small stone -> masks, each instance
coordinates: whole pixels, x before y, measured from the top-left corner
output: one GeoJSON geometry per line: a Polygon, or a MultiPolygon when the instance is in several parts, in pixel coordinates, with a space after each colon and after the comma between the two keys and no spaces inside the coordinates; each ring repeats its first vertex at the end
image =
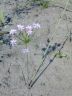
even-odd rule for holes
{"type": "Polygon", "coordinates": [[[56,48],[56,46],[52,46],[52,47],[53,52],[56,48]]]}
{"type": "Polygon", "coordinates": [[[11,54],[7,54],[8,57],[11,57],[11,54]]]}
{"type": "Polygon", "coordinates": [[[1,60],[0,60],[1,63],[3,61],[1,60]]]}
{"type": "Polygon", "coordinates": [[[4,56],[1,56],[2,59],[4,56]]]}
{"type": "Polygon", "coordinates": [[[56,44],[54,45],[59,47],[61,44],[59,43],[54,43],[56,44]]]}
{"type": "Polygon", "coordinates": [[[50,63],[51,62],[54,60],[50,59],[50,63]]]}
{"type": "Polygon", "coordinates": [[[1,82],[0,85],[1,86],[2,86],[1,82]]]}
{"type": "Polygon", "coordinates": [[[42,51],[45,51],[46,49],[47,48],[42,48],[42,51]]]}
{"type": "Polygon", "coordinates": [[[49,44],[50,41],[48,37],[47,41],[49,44]]]}

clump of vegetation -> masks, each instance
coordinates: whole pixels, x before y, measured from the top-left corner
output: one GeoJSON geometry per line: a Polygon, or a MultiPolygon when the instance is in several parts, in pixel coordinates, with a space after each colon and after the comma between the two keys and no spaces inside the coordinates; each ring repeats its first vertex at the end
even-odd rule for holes
{"type": "Polygon", "coordinates": [[[58,55],[56,57],[60,58],[67,57],[67,54],[62,53],[64,52],[59,51],[56,55],[58,55]]]}
{"type": "Polygon", "coordinates": [[[3,25],[5,20],[4,13],[1,9],[0,11],[0,26],[3,25]]]}
{"type": "Polygon", "coordinates": [[[26,32],[25,34],[21,34],[22,36],[21,35],[21,40],[22,40],[24,44],[28,44],[31,40],[31,39],[27,34],[26,32]]]}
{"type": "Polygon", "coordinates": [[[38,0],[32,0],[32,2],[44,8],[48,8],[49,2],[50,1],[38,0]]]}
{"type": "Polygon", "coordinates": [[[49,2],[47,1],[43,1],[39,4],[44,8],[48,8],[48,6],[49,2]]]}

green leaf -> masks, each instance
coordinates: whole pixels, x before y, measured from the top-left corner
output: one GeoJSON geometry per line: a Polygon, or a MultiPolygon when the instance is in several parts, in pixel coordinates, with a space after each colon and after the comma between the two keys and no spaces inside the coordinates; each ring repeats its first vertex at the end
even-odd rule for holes
{"type": "Polygon", "coordinates": [[[68,57],[66,56],[68,55],[61,52],[58,52],[57,55],[58,58],[68,57]]]}
{"type": "Polygon", "coordinates": [[[4,13],[1,9],[0,11],[0,25],[2,22],[3,24],[5,20],[4,19],[4,13]]]}
{"type": "Polygon", "coordinates": [[[24,33],[21,37],[21,39],[24,44],[28,44],[31,40],[31,38],[27,35],[29,34],[24,33]]]}
{"type": "Polygon", "coordinates": [[[49,2],[47,1],[43,1],[39,4],[44,8],[48,8],[49,2]]]}

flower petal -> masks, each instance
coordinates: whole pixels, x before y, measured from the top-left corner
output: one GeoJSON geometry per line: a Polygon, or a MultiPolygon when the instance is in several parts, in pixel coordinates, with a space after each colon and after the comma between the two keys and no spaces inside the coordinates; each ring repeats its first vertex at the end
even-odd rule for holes
{"type": "Polygon", "coordinates": [[[16,34],[17,32],[17,30],[15,29],[11,29],[9,34],[12,35],[16,34]]]}
{"type": "Polygon", "coordinates": [[[27,26],[26,27],[27,32],[28,30],[32,30],[33,29],[31,25],[29,25],[27,26]]]}
{"type": "Polygon", "coordinates": [[[23,31],[24,30],[24,26],[20,24],[18,25],[17,26],[18,30],[23,31]]]}
{"type": "Polygon", "coordinates": [[[16,45],[17,40],[16,39],[12,39],[10,42],[10,43],[12,46],[16,45]]]}
{"type": "Polygon", "coordinates": [[[32,24],[33,28],[37,28],[37,29],[41,27],[39,23],[33,23],[33,26],[32,24]]]}
{"type": "Polygon", "coordinates": [[[28,33],[26,34],[31,35],[32,33],[32,31],[30,30],[26,32],[28,33]]]}

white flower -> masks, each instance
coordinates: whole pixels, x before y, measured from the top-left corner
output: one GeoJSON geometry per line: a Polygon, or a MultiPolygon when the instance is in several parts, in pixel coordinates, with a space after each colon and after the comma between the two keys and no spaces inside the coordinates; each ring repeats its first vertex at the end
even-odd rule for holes
{"type": "Polygon", "coordinates": [[[37,28],[37,29],[41,27],[39,23],[33,23],[33,26],[32,24],[33,28],[37,28]]]}
{"type": "Polygon", "coordinates": [[[12,35],[16,34],[17,32],[17,30],[13,29],[11,29],[9,34],[12,35]]]}
{"type": "Polygon", "coordinates": [[[30,30],[31,31],[32,30],[32,26],[28,25],[27,27],[26,25],[26,30],[29,31],[30,30]]]}
{"type": "Polygon", "coordinates": [[[33,30],[32,26],[28,25],[27,27],[26,25],[26,31],[28,35],[31,35],[32,33],[32,28],[33,30]]]}
{"type": "Polygon", "coordinates": [[[32,31],[30,30],[26,32],[28,33],[26,34],[31,35],[32,33],[32,31]]]}
{"type": "Polygon", "coordinates": [[[17,26],[18,30],[23,31],[24,30],[24,26],[20,24],[18,25],[17,26]]]}
{"type": "Polygon", "coordinates": [[[22,53],[28,53],[29,51],[29,49],[28,48],[24,48],[23,50],[22,48],[22,53]]]}
{"type": "Polygon", "coordinates": [[[10,42],[12,46],[16,45],[17,40],[16,39],[12,39],[10,42]]]}

